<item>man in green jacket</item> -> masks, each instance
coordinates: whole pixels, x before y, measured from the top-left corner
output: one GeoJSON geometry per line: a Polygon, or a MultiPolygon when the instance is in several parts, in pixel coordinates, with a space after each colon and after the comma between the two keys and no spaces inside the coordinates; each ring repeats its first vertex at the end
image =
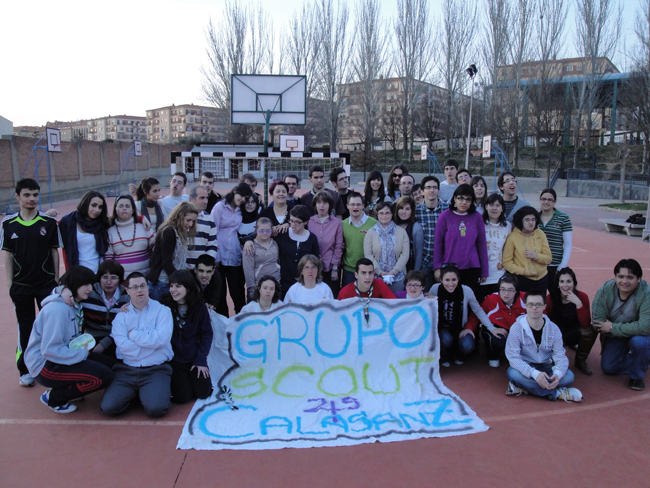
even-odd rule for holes
{"type": "Polygon", "coordinates": [[[605,283],[598,291],[593,303],[593,328],[601,334],[602,347],[601,366],[604,373],[610,375],[629,375],[629,387],[640,392],[645,387],[643,379],[649,366],[650,354],[650,287],[647,282],[642,280],[642,268],[635,259],[624,259],[619,261],[614,269],[615,278],[605,283]]]}

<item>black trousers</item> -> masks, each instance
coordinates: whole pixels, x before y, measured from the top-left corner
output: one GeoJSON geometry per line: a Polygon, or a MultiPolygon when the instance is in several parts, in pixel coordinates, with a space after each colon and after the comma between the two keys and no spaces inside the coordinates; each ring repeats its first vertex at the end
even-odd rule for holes
{"type": "Polygon", "coordinates": [[[239,313],[246,303],[245,288],[245,277],[242,266],[226,266],[222,265],[220,269],[222,281],[221,295],[217,312],[225,317],[229,317],[227,303],[226,286],[234,305],[235,313],[239,313]]]}
{"type": "Polygon", "coordinates": [[[114,376],[110,368],[98,362],[90,360],[85,360],[72,365],[63,365],[47,361],[39,374],[35,379],[39,384],[52,389],[49,396],[49,406],[54,407],[64,405],[71,400],[105,388],[110,384],[114,376]]]}
{"type": "Polygon", "coordinates": [[[197,375],[197,370],[191,370],[193,365],[190,363],[180,363],[172,360],[170,363],[172,367],[171,388],[172,401],[175,403],[186,403],[190,401],[194,398],[204,399],[209,397],[212,391],[212,383],[210,377],[206,378],[201,375],[200,379],[197,375]]]}

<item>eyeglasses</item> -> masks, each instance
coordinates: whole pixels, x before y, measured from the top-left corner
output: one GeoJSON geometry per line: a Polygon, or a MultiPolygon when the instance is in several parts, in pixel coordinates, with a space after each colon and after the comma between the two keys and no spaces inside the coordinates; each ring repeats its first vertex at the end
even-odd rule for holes
{"type": "Polygon", "coordinates": [[[513,289],[499,288],[499,291],[505,293],[515,293],[516,291],[516,289],[512,288],[513,289]]]}
{"type": "Polygon", "coordinates": [[[258,229],[257,232],[263,234],[270,234],[272,233],[272,229],[258,229]]]}
{"type": "Polygon", "coordinates": [[[290,219],[290,221],[289,221],[291,225],[299,225],[304,223],[304,221],[294,219],[290,219]]]}
{"type": "Polygon", "coordinates": [[[456,201],[464,203],[470,203],[474,200],[470,197],[456,196],[455,199],[456,201]]]}
{"type": "Polygon", "coordinates": [[[536,309],[544,307],[546,305],[543,303],[526,303],[526,306],[527,308],[536,309]]]}
{"type": "Polygon", "coordinates": [[[361,207],[365,206],[362,204],[364,203],[348,203],[348,207],[354,207],[352,208],[361,207]]]}
{"type": "Polygon", "coordinates": [[[423,286],[423,285],[419,283],[415,283],[412,282],[405,284],[406,288],[422,288],[423,286]]]}
{"type": "Polygon", "coordinates": [[[424,190],[435,190],[439,189],[438,186],[426,186],[425,185],[424,190]]]}
{"type": "Polygon", "coordinates": [[[131,291],[143,290],[147,288],[149,286],[145,283],[144,283],[140,285],[136,285],[128,287],[128,289],[133,290],[131,291]]]}
{"type": "Polygon", "coordinates": [[[516,182],[516,179],[504,179],[503,182],[503,184],[507,184],[511,183],[516,182]]]}
{"type": "Polygon", "coordinates": [[[402,175],[403,177],[403,173],[394,173],[393,176],[393,178],[399,178],[397,177],[401,178],[402,175]]]}
{"type": "Polygon", "coordinates": [[[555,199],[551,198],[540,198],[540,201],[543,202],[555,202],[555,199]]]}

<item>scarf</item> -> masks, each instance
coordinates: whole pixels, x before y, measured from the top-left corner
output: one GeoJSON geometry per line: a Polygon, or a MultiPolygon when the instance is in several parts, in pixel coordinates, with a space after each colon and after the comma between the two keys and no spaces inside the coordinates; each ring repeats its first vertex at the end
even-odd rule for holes
{"type": "MultiPolygon", "coordinates": [[[[396,224],[391,221],[388,226],[384,227],[382,224],[378,223],[373,227],[379,236],[381,245],[381,253],[379,262],[380,271],[389,272],[397,265],[397,257],[395,253],[395,242],[396,224]]],[[[399,281],[405,277],[403,271],[395,275],[395,281],[399,281]]]]}
{"type": "Polygon", "coordinates": [[[77,265],[79,262],[79,255],[77,239],[77,224],[86,233],[94,235],[95,239],[97,254],[103,259],[108,249],[108,242],[107,229],[104,227],[100,218],[92,219],[88,219],[84,217],[77,211],[73,211],[62,218],[59,226],[67,260],[69,265],[77,265]]]}
{"type": "Polygon", "coordinates": [[[438,305],[438,324],[443,326],[448,325],[454,338],[454,343],[457,343],[457,337],[462,328],[463,308],[464,295],[463,293],[462,286],[459,282],[453,293],[449,293],[441,283],[437,289],[438,305]]]}
{"type": "Polygon", "coordinates": [[[140,214],[150,222],[151,220],[147,209],[155,207],[156,219],[156,232],[160,226],[164,222],[165,218],[161,208],[159,204],[148,199],[146,197],[140,201],[140,214]]]}

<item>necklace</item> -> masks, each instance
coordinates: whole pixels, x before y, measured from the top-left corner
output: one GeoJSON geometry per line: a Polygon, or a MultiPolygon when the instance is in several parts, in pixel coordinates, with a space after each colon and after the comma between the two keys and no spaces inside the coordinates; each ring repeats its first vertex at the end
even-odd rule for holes
{"type": "Polygon", "coordinates": [[[266,308],[263,307],[261,301],[259,301],[258,304],[260,308],[261,311],[268,311],[271,307],[272,304],[270,305],[266,308]]]}
{"type": "Polygon", "coordinates": [[[126,243],[123,239],[120,233],[119,226],[117,225],[115,226],[117,231],[118,236],[120,240],[120,243],[124,245],[126,247],[131,247],[134,245],[136,233],[136,222],[134,217],[133,222],[134,220],[133,227],[133,237],[130,244],[126,244],[126,243]]]}
{"type": "Polygon", "coordinates": [[[374,286],[374,282],[372,283],[368,293],[370,293],[368,297],[364,299],[361,295],[355,280],[354,284],[356,293],[361,302],[363,306],[364,317],[366,322],[366,326],[369,326],[369,317],[370,319],[369,311],[369,306],[372,296],[374,286]]]}

